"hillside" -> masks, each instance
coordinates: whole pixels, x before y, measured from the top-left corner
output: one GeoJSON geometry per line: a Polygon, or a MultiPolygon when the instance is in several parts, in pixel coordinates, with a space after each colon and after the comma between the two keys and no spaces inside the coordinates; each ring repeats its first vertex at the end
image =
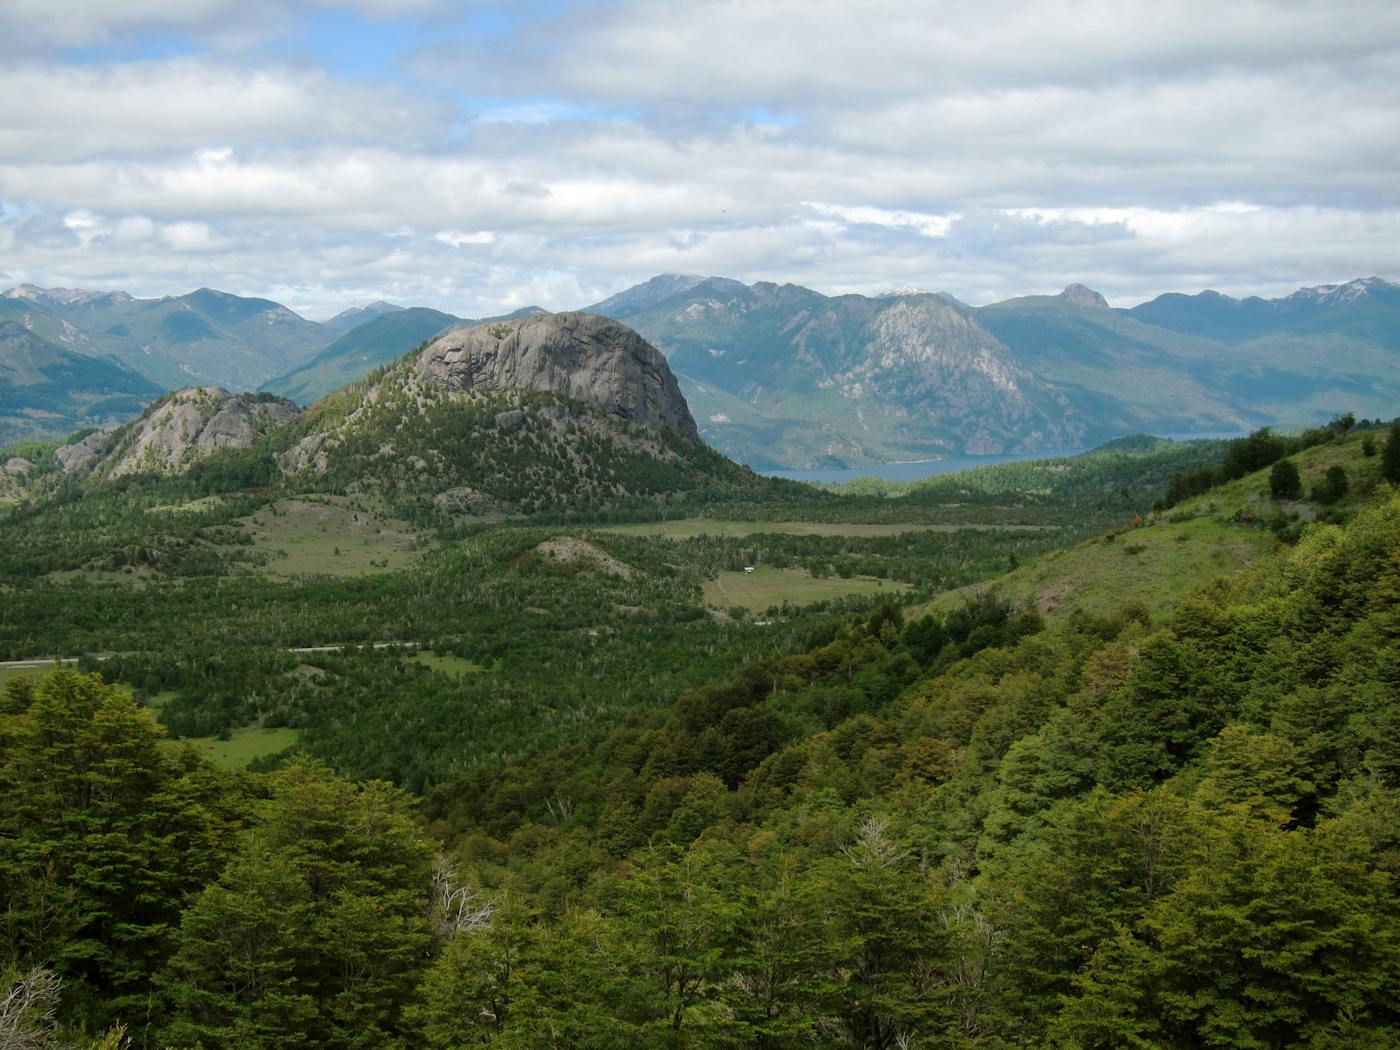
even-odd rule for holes
{"type": "Polygon", "coordinates": [[[72,444],[59,447],[54,454],[66,472],[85,476],[91,481],[109,480],[135,474],[164,476],[182,473],[220,451],[247,451],[298,416],[299,410],[292,402],[265,395],[233,394],[219,387],[197,387],[176,391],[150,404],[137,419],[118,427],[99,430],[72,444]]]}
{"type": "Polygon", "coordinates": [[[160,391],[155,384],[113,360],[88,356],[52,343],[14,321],[0,320],[0,447],[24,440],[65,436],[80,428],[107,426],[139,412],[144,404],[160,391]]]}
{"type": "Polygon", "coordinates": [[[371,478],[403,498],[431,501],[439,510],[490,513],[599,506],[618,500],[659,497],[717,482],[762,488],[765,483],[701,445],[688,407],[664,358],[629,328],[588,314],[553,314],[455,329],[374,375],[319,402],[276,443],[284,467],[301,486],[360,484],[371,478]]]}
{"type": "Polygon", "coordinates": [[[1279,533],[1322,516],[1344,518],[1373,501],[1382,487],[1379,458],[1362,452],[1367,434],[1356,434],[1304,450],[1289,458],[1298,466],[1305,496],[1320,487],[1329,468],[1342,467],[1350,480],[1346,496],[1329,505],[1314,499],[1274,500],[1270,495],[1267,471],[1252,473],[1162,511],[1126,519],[1119,528],[1068,549],[1053,552],[1018,567],[992,583],[956,590],[939,597],[929,608],[945,613],[990,588],[1006,599],[1055,619],[1079,612],[1103,616],[1132,595],[1157,616],[1167,611],[1187,594],[1217,577],[1250,567],[1277,549],[1279,533]]]}

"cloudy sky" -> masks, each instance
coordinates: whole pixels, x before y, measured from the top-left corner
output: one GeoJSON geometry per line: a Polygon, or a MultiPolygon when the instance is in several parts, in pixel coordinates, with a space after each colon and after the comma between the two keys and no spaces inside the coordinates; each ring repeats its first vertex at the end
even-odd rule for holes
{"type": "Polygon", "coordinates": [[[178,293],[203,285],[280,300],[314,318],[378,297],[479,316],[533,303],[553,309],[581,306],[662,271],[798,282],[822,291],[946,290],[973,304],[1085,282],[1125,306],[1165,290],[1273,294],[1364,275],[1400,277],[1400,4],[1380,2],[914,2],[886,0],[543,0],[504,4],[435,0],[0,0],[0,282],[125,289],[139,295],[178,293]]]}

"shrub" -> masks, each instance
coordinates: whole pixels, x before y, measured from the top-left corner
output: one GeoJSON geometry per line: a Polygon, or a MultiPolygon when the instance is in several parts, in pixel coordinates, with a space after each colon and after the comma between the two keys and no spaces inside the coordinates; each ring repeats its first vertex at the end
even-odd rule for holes
{"type": "Polygon", "coordinates": [[[1271,470],[1269,480],[1271,494],[1275,500],[1289,500],[1296,499],[1301,495],[1302,489],[1301,477],[1295,464],[1287,459],[1276,462],[1271,470]]]}

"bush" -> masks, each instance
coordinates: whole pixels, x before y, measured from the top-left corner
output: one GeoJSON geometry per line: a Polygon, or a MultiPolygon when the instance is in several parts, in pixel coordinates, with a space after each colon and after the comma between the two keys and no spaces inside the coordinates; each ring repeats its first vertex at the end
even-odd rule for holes
{"type": "Polygon", "coordinates": [[[1295,464],[1291,461],[1285,459],[1276,463],[1271,470],[1269,480],[1271,496],[1276,500],[1295,500],[1301,495],[1302,489],[1301,477],[1295,464]]]}
{"type": "Polygon", "coordinates": [[[1382,455],[1381,468],[1381,474],[1384,479],[1393,483],[1400,484],[1400,418],[1391,425],[1382,455]]]}
{"type": "Polygon", "coordinates": [[[1340,466],[1333,466],[1327,470],[1323,480],[1313,487],[1312,494],[1313,500],[1322,504],[1329,505],[1337,502],[1345,496],[1349,487],[1349,480],[1345,469],[1340,466]]]}

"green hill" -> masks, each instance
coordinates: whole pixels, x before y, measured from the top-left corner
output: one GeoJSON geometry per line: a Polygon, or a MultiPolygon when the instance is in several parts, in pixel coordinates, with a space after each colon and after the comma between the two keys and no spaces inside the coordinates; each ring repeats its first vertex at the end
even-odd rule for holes
{"type": "Polygon", "coordinates": [[[1015,604],[1033,608],[1050,617],[1064,617],[1078,611],[1101,615],[1130,600],[1140,601],[1159,616],[1187,594],[1218,576],[1231,574],[1270,558],[1281,548],[1277,533],[1320,516],[1342,518],[1373,501],[1381,485],[1379,457],[1363,455],[1364,434],[1353,434],[1336,441],[1305,449],[1291,458],[1300,471],[1305,495],[1321,485],[1329,468],[1341,466],[1349,477],[1348,494],[1333,505],[1307,499],[1278,501],[1270,497],[1268,469],[1223,484],[1167,510],[1128,519],[1117,529],[1068,549],[1056,551],[1019,566],[996,581],[948,592],[928,608],[947,613],[972,596],[992,588],[1015,604]]]}

